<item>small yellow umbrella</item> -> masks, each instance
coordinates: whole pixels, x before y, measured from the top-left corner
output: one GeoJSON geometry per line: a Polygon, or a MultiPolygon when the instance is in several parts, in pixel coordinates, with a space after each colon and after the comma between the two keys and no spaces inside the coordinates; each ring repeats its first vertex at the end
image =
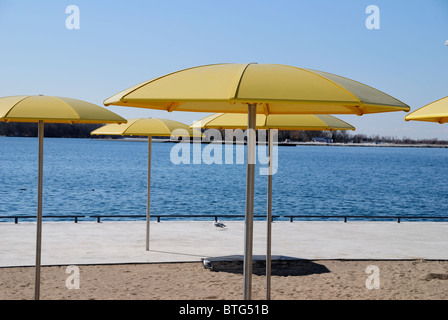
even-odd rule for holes
{"type": "Polygon", "coordinates": [[[437,122],[443,124],[448,122],[448,97],[440,99],[422,107],[405,116],[405,121],[413,120],[418,121],[437,122]]]}
{"type": "Polygon", "coordinates": [[[41,243],[42,225],[42,196],[43,174],[43,149],[44,127],[44,122],[55,123],[126,123],[125,119],[106,109],[87,102],[70,98],[61,97],[41,96],[13,96],[0,98],[0,121],[13,122],[37,122],[39,127],[38,135],[39,141],[38,187],[37,229],[36,256],[35,297],[38,301],[40,292],[41,243]]]}
{"type": "Polygon", "coordinates": [[[231,63],[200,66],[178,71],[137,85],[121,92],[105,100],[103,104],[156,109],[170,111],[214,112],[248,113],[248,128],[245,224],[243,299],[251,300],[253,225],[253,212],[255,157],[255,114],[362,114],[398,111],[409,111],[409,106],[385,93],[361,83],[336,75],[320,71],[275,64],[240,64],[231,63]]]}
{"type": "MultiPolygon", "coordinates": [[[[269,160],[268,189],[267,198],[267,239],[266,262],[266,299],[270,300],[271,284],[271,240],[272,228],[271,224],[272,220],[272,161],[274,137],[271,129],[284,130],[312,130],[316,131],[355,130],[355,127],[337,118],[330,115],[303,115],[299,114],[287,115],[282,115],[272,114],[268,115],[256,114],[256,129],[267,129],[269,132],[269,148],[268,146],[269,160]]],[[[201,127],[205,129],[236,129],[245,128],[247,123],[247,114],[221,113],[217,113],[204,118],[194,123],[191,127],[196,128],[201,127]]]]}
{"type": "MultiPolygon", "coordinates": [[[[330,115],[320,114],[316,115],[308,114],[293,114],[289,115],[283,114],[271,114],[267,115],[261,114],[256,114],[256,129],[267,129],[290,130],[320,130],[324,131],[345,130],[355,130],[355,128],[342,120],[330,115]]],[[[227,113],[216,113],[199,120],[190,126],[192,128],[201,127],[205,129],[211,128],[218,129],[234,129],[247,128],[247,114],[227,113]]]]}
{"type": "Polygon", "coordinates": [[[151,173],[151,160],[152,136],[192,136],[192,129],[188,126],[180,122],[168,119],[148,118],[140,118],[138,119],[129,119],[127,124],[110,124],[102,127],[91,132],[91,135],[118,135],[141,136],[148,136],[148,169],[147,192],[146,232],[146,250],[149,251],[150,213],[150,195],[151,173]]]}

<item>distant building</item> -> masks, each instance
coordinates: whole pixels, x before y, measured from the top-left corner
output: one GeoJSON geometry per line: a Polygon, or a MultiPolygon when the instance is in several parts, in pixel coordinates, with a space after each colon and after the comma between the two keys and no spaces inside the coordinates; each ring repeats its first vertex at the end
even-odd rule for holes
{"type": "Polygon", "coordinates": [[[316,142],[329,143],[333,143],[333,139],[332,138],[324,137],[313,137],[312,140],[312,142],[316,142]]]}

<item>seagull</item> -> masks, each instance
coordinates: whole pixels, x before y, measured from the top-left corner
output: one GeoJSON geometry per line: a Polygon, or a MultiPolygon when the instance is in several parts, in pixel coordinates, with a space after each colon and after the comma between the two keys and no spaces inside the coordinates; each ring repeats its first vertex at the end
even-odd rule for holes
{"type": "Polygon", "coordinates": [[[226,228],[226,225],[224,223],[220,222],[217,220],[212,222],[214,223],[213,224],[216,229],[222,229],[226,228]]]}
{"type": "Polygon", "coordinates": [[[206,258],[202,258],[201,260],[203,264],[205,269],[209,269],[211,270],[213,269],[213,265],[212,265],[211,261],[206,258]]]}

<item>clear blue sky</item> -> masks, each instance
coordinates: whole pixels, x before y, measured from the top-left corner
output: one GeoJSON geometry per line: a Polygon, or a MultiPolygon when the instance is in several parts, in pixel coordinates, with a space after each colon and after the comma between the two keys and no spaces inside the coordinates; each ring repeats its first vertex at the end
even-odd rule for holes
{"type": "MultiPolygon", "coordinates": [[[[103,100],[128,87],[164,74],[189,67],[213,63],[236,62],[278,63],[320,70],[344,76],[367,84],[385,92],[410,105],[412,111],[424,105],[448,95],[448,46],[444,45],[448,37],[448,0],[319,0],[315,1],[283,0],[239,0],[213,1],[207,0],[167,1],[130,0],[126,1],[78,0],[0,0],[0,38],[2,43],[0,53],[0,96],[41,94],[76,98],[101,105],[103,100]],[[380,10],[380,30],[368,30],[364,23],[369,15],[365,13],[367,5],[376,5],[380,10]],[[66,8],[71,4],[80,8],[80,30],[66,29],[66,8]]],[[[360,133],[399,137],[448,139],[448,126],[431,123],[404,122],[404,112],[361,116],[335,115],[355,126],[360,133]]],[[[111,110],[127,118],[140,117],[161,117],[177,120],[189,124],[208,114],[157,111],[146,109],[111,107],[111,110]]]]}

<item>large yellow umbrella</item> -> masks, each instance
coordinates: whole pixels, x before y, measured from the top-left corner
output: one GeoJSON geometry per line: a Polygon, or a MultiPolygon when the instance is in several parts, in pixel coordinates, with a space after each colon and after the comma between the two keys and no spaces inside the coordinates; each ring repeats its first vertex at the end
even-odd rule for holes
{"type": "MultiPolygon", "coordinates": [[[[278,114],[264,115],[258,114],[256,117],[256,129],[267,129],[269,133],[268,145],[269,163],[267,203],[267,239],[266,262],[266,299],[270,300],[271,284],[271,260],[272,208],[272,159],[274,143],[273,129],[280,130],[312,130],[316,131],[355,130],[355,127],[337,118],[330,115],[276,115],[278,114]]],[[[204,118],[194,123],[191,127],[196,128],[201,127],[205,129],[236,129],[245,128],[247,123],[247,114],[221,113],[217,113],[204,118]]]]}
{"type": "Polygon", "coordinates": [[[168,119],[148,118],[141,118],[139,119],[129,119],[126,124],[110,124],[102,127],[91,132],[92,135],[113,135],[148,136],[148,169],[147,192],[146,230],[146,250],[149,251],[150,227],[150,195],[151,173],[151,160],[152,136],[192,136],[192,131],[189,126],[180,122],[168,119]]]}
{"type": "Polygon", "coordinates": [[[70,98],[46,96],[13,96],[0,98],[0,121],[13,122],[38,122],[38,130],[39,145],[38,184],[37,232],[36,253],[35,300],[39,299],[40,291],[41,242],[42,226],[42,196],[43,174],[43,148],[44,126],[44,122],[55,123],[126,123],[125,119],[106,109],[90,103],[70,98]]]}
{"type": "Polygon", "coordinates": [[[424,106],[420,108],[405,116],[405,121],[413,120],[418,121],[437,122],[441,124],[448,122],[448,97],[440,99],[424,106]]]}
{"type": "Polygon", "coordinates": [[[115,95],[104,102],[105,106],[112,105],[157,109],[169,111],[218,112],[248,113],[248,138],[245,225],[245,237],[243,299],[251,299],[253,223],[254,172],[255,168],[255,114],[362,114],[398,111],[409,111],[410,107],[398,100],[380,91],[358,82],[325,72],[284,65],[251,63],[249,64],[221,64],[200,66],[179,71],[139,84],[115,95]]]}

